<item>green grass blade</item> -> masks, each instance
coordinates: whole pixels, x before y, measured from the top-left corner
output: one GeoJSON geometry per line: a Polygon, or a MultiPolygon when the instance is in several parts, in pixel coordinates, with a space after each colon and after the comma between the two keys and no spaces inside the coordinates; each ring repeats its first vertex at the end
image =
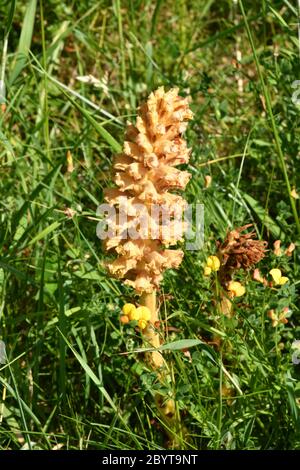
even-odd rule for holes
{"type": "Polygon", "coordinates": [[[40,232],[32,239],[30,241],[28,244],[28,246],[35,244],[38,241],[44,238],[48,235],[54,231],[60,226],[61,222],[57,221],[55,221],[43,230],[40,232]]]}
{"type": "Polygon", "coordinates": [[[101,383],[99,379],[92,370],[87,363],[73,347],[71,344],[61,331],[59,330],[60,333],[68,347],[69,347],[80,364],[87,374],[94,383],[115,412],[119,413],[118,412],[117,408],[110,396],[101,383]]]}
{"type": "Polygon", "coordinates": [[[10,75],[9,80],[9,87],[13,84],[25,66],[28,59],[28,55],[31,45],[34,26],[37,3],[37,0],[29,0],[24,17],[18,48],[16,60],[14,67],[10,75]]]}
{"type": "Polygon", "coordinates": [[[98,134],[104,139],[114,152],[120,153],[122,151],[122,147],[106,129],[94,119],[90,113],[81,106],[66,93],[63,90],[63,92],[67,97],[74,107],[78,109],[80,112],[95,129],[98,134]]]}
{"type": "Polygon", "coordinates": [[[59,322],[59,331],[63,332],[59,337],[59,381],[60,397],[62,401],[63,407],[65,403],[66,387],[67,378],[66,371],[66,344],[62,335],[67,335],[66,334],[66,322],[65,309],[64,290],[59,257],[58,260],[58,279],[59,303],[58,308],[59,312],[58,316],[59,322]]]}
{"type": "Polygon", "coordinates": [[[275,239],[279,239],[283,234],[281,229],[280,228],[272,218],[267,214],[266,215],[266,211],[253,197],[248,194],[243,192],[244,193],[241,193],[243,197],[246,202],[254,212],[261,222],[271,233],[275,239]]]}
{"type": "Polygon", "coordinates": [[[16,0],[10,0],[10,7],[7,20],[4,36],[7,36],[11,28],[14,15],[15,11],[16,4],[16,0]]]}
{"type": "Polygon", "coordinates": [[[300,223],[298,213],[296,207],[295,201],[291,194],[291,187],[288,174],[285,160],[281,146],[281,143],[273,112],[269,90],[265,82],[261,68],[256,51],[252,34],[246,14],[244,8],[242,0],[239,0],[240,7],[244,20],[247,33],[253,54],[256,67],[258,73],[261,86],[265,100],[268,114],[270,121],[275,143],[275,147],[277,152],[278,157],[279,165],[282,171],[288,195],[297,230],[300,236],[300,223]]]}

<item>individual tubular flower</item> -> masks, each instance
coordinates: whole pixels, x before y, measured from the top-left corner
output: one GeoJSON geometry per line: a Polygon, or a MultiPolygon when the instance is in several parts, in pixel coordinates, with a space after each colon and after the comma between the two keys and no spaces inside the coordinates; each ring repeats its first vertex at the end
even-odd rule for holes
{"type": "Polygon", "coordinates": [[[286,316],[289,312],[289,308],[287,307],[286,307],[279,313],[275,312],[274,309],[269,310],[267,314],[270,319],[272,320],[272,326],[275,327],[279,325],[277,324],[287,324],[288,322],[288,318],[287,320],[286,316]]]}
{"type": "Polygon", "coordinates": [[[206,189],[210,187],[212,182],[212,177],[210,175],[206,175],[204,179],[205,179],[205,184],[204,186],[206,189]]]}
{"type": "Polygon", "coordinates": [[[273,244],[274,249],[273,253],[274,251],[275,256],[281,256],[282,253],[281,248],[281,242],[280,240],[276,240],[273,244]]]}
{"type": "Polygon", "coordinates": [[[166,92],[162,86],[148,97],[147,102],[140,107],[135,125],[128,125],[122,154],[116,156],[114,163],[114,181],[117,188],[107,189],[105,193],[105,200],[117,209],[117,218],[109,224],[115,231],[114,236],[106,240],[106,248],[117,253],[118,257],[107,265],[111,274],[124,280],[125,284],[132,286],[139,293],[150,293],[158,289],[164,272],[167,268],[178,268],[183,258],[183,251],[164,248],[177,244],[182,238],[185,227],[181,217],[181,211],[187,204],[181,196],[168,192],[172,190],[183,190],[190,179],[190,173],[175,168],[178,164],[188,163],[190,152],[182,135],[192,114],[188,106],[188,99],[179,96],[177,87],[166,92]],[[155,213],[156,207],[161,208],[169,223],[162,223],[163,215],[155,213]],[[121,223],[121,212],[125,216],[126,222],[121,223]]]}
{"type": "Polygon", "coordinates": [[[257,268],[255,268],[253,272],[253,280],[254,280],[261,283],[265,286],[269,285],[268,284],[267,280],[261,274],[259,269],[257,268]]]}
{"type": "Polygon", "coordinates": [[[286,256],[292,256],[292,254],[296,247],[294,243],[291,243],[286,250],[285,253],[286,256]]]}

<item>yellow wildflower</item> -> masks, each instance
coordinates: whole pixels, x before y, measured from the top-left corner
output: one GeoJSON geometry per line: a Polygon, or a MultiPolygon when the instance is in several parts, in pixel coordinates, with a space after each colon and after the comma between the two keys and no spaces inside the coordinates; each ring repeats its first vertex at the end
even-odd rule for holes
{"type": "Polygon", "coordinates": [[[131,321],[137,321],[141,318],[140,313],[139,311],[138,313],[138,309],[134,309],[136,310],[132,310],[129,314],[128,316],[130,320],[131,321]]]}
{"type": "Polygon", "coordinates": [[[136,309],[136,314],[140,315],[139,316],[138,323],[139,328],[143,330],[144,329],[145,329],[147,325],[151,318],[151,312],[149,308],[145,306],[141,306],[136,309]]]}
{"type": "Polygon", "coordinates": [[[204,268],[204,274],[205,276],[209,276],[213,271],[215,272],[219,270],[220,266],[220,261],[218,257],[213,255],[207,258],[206,265],[204,268]]]}
{"type": "Polygon", "coordinates": [[[228,289],[232,297],[239,297],[245,294],[246,290],[245,288],[240,282],[236,281],[230,281],[229,286],[228,284],[228,289]]]}
{"type": "Polygon", "coordinates": [[[289,311],[288,307],[285,307],[278,315],[274,310],[274,309],[269,310],[267,314],[268,316],[272,321],[272,326],[275,327],[279,324],[284,324],[288,323],[288,319],[286,317],[289,311]]]}
{"type": "Polygon", "coordinates": [[[136,310],[136,308],[134,304],[130,303],[126,303],[123,307],[122,310],[123,314],[129,316],[131,313],[132,312],[136,310]]]}
{"type": "Polygon", "coordinates": [[[121,315],[120,320],[120,321],[122,324],[126,324],[129,323],[129,319],[127,315],[121,315]]]}
{"type": "Polygon", "coordinates": [[[282,276],[281,270],[277,268],[273,268],[275,269],[270,270],[269,274],[271,275],[275,285],[283,285],[287,283],[289,279],[287,278],[289,277],[282,276]]]}
{"type": "Polygon", "coordinates": [[[125,324],[129,322],[130,321],[137,321],[138,323],[139,328],[144,329],[145,329],[147,325],[151,318],[151,312],[149,308],[145,306],[141,306],[137,308],[136,308],[134,304],[128,303],[123,306],[122,310],[123,314],[120,318],[121,323],[125,324]]]}
{"type": "Polygon", "coordinates": [[[212,271],[218,271],[220,268],[220,261],[218,257],[216,256],[209,256],[207,260],[206,265],[207,267],[211,268],[212,271]]]}
{"type": "Polygon", "coordinates": [[[291,192],[292,193],[290,193],[293,198],[295,199],[299,199],[299,194],[297,192],[295,187],[294,187],[291,192]]]}
{"type": "Polygon", "coordinates": [[[140,329],[144,330],[146,327],[148,323],[146,320],[141,318],[141,319],[138,320],[138,325],[140,329]]]}
{"type": "Polygon", "coordinates": [[[211,274],[212,270],[210,267],[206,266],[205,266],[204,270],[204,274],[205,276],[209,276],[211,274]]]}
{"type": "Polygon", "coordinates": [[[206,175],[205,178],[205,188],[209,188],[211,186],[212,178],[210,175],[206,175]]]}
{"type": "Polygon", "coordinates": [[[146,322],[150,321],[151,317],[151,312],[149,308],[145,306],[141,306],[136,309],[136,313],[138,313],[141,320],[142,319],[146,321],[146,322]]]}

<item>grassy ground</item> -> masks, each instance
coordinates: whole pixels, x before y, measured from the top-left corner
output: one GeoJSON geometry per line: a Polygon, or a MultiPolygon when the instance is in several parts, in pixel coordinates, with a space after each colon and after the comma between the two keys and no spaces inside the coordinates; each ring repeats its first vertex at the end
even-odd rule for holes
{"type": "Polygon", "coordinates": [[[190,95],[194,119],[185,135],[193,152],[188,170],[194,175],[186,191],[187,200],[205,204],[205,242],[203,250],[187,253],[179,270],[166,273],[161,293],[161,315],[172,328],[166,340],[201,338],[203,344],[190,349],[191,358],[179,351],[166,354],[175,380],[168,385],[176,395],[177,411],[181,416],[181,449],[300,449],[300,368],[292,362],[292,342],[300,337],[299,308],[299,245],[290,257],[273,255],[273,241],[280,239],[284,248],[300,239],[299,202],[293,189],[300,193],[299,106],[292,102],[293,82],[300,78],[296,2],[288,1],[147,1],[105,1],[7,0],[0,5],[2,70],[6,85],[6,99],[0,114],[0,338],[5,342],[9,362],[0,366],[0,388],[3,399],[0,405],[0,448],[83,449],[167,449],[168,442],[152,396],[161,388],[155,373],[145,368],[139,354],[119,355],[141,346],[140,334],[133,328],[119,325],[120,307],[134,298],[133,292],[108,276],[104,267],[106,256],[96,235],[96,206],[103,201],[103,189],[111,180],[111,158],[123,140],[124,124],[135,116],[137,105],[157,86],[178,86],[182,95],[190,95]],[[290,281],[282,287],[267,288],[242,272],[240,278],[246,287],[246,294],[235,301],[235,316],[230,319],[218,314],[213,280],[202,275],[206,257],[216,252],[215,241],[224,238],[227,229],[253,222],[257,235],[268,241],[270,251],[259,267],[265,277],[271,268],[280,268],[290,281]],[[266,314],[271,308],[279,311],[288,306],[288,323],[274,326],[266,314]],[[97,79],[94,85],[76,79],[90,74],[97,79]],[[222,349],[213,344],[216,329],[223,340],[222,349]],[[211,186],[205,189],[205,175],[212,176],[211,186]]]}

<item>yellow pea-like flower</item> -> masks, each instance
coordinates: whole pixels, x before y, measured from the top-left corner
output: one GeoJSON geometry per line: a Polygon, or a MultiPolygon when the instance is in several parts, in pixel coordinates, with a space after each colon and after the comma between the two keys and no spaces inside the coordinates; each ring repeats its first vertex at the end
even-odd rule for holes
{"type": "Polygon", "coordinates": [[[220,261],[218,257],[213,255],[208,257],[206,264],[207,267],[211,268],[212,271],[218,271],[220,268],[220,261]]]}
{"type": "Polygon", "coordinates": [[[175,414],[176,410],[175,403],[173,399],[168,399],[163,408],[163,413],[164,411],[165,416],[173,416],[175,414]]]}
{"type": "Polygon", "coordinates": [[[122,324],[126,324],[129,323],[129,319],[127,315],[121,315],[120,320],[120,321],[122,324]]]}
{"type": "Polygon", "coordinates": [[[149,322],[142,318],[138,320],[138,324],[139,328],[143,330],[144,329],[145,329],[148,323],[149,322]]]}
{"type": "Polygon", "coordinates": [[[122,310],[123,314],[129,316],[131,313],[132,312],[136,310],[136,308],[134,304],[130,303],[126,303],[122,308],[122,310]]]}
{"type": "Polygon", "coordinates": [[[212,270],[210,267],[206,266],[204,269],[204,274],[205,276],[209,276],[211,274],[212,270]]]}
{"type": "Polygon", "coordinates": [[[246,290],[245,288],[240,282],[236,281],[230,281],[229,286],[228,284],[228,289],[233,297],[239,297],[245,294],[246,290]]]}
{"type": "Polygon", "coordinates": [[[141,320],[142,319],[146,321],[146,322],[150,321],[151,317],[151,312],[149,308],[145,306],[141,306],[137,308],[136,311],[139,315],[141,320]]]}
{"type": "Polygon", "coordinates": [[[141,316],[139,311],[137,310],[139,309],[134,309],[136,310],[132,310],[129,314],[128,316],[130,320],[131,321],[136,321],[140,320],[141,316]]]}
{"type": "Polygon", "coordinates": [[[282,276],[281,270],[277,268],[273,268],[275,269],[270,270],[269,274],[271,275],[275,285],[284,285],[289,280],[288,277],[282,276]]]}

